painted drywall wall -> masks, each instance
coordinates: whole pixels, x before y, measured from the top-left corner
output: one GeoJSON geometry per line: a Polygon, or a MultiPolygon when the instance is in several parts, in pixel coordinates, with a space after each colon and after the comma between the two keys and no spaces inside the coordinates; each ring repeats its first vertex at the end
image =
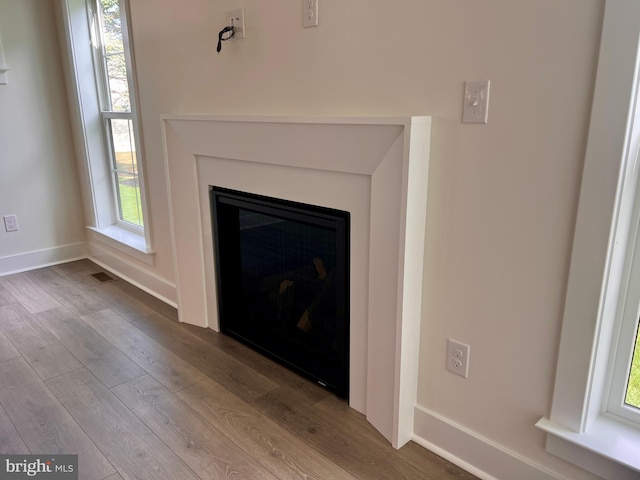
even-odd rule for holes
{"type": "Polygon", "coordinates": [[[82,203],[80,198],[76,164],[72,146],[66,97],[55,25],[53,21],[53,3],[36,0],[0,0],[0,29],[6,65],[8,69],[8,85],[0,85],[0,215],[17,214],[19,232],[5,233],[4,224],[0,224],[0,274],[17,269],[28,268],[34,265],[71,258],[85,251],[85,240],[82,203]]]}
{"type": "Polygon", "coordinates": [[[442,154],[432,159],[429,201],[425,302],[421,344],[419,404],[539,467],[565,478],[592,478],[588,474],[546,453],[543,433],[534,429],[535,420],[549,412],[580,177],[583,162],[603,10],[603,0],[488,0],[484,1],[400,0],[392,2],[380,0],[321,1],[318,28],[302,29],[301,1],[130,0],[156,261],[155,274],[172,280],[170,236],[159,116],[167,113],[364,115],[369,114],[423,114],[437,116],[444,141],[442,154]],[[463,81],[491,79],[491,99],[488,125],[461,125],[463,81]],[[465,380],[444,371],[445,343],[448,336],[471,345],[470,377],[465,380]],[[225,24],[225,12],[239,6],[245,6],[246,39],[226,42],[220,55],[215,53],[217,33],[225,24]]]}

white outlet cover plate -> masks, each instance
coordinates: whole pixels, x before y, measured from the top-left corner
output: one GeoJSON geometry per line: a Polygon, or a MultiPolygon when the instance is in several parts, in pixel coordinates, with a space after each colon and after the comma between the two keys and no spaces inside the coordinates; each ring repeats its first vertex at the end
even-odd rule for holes
{"type": "Polygon", "coordinates": [[[490,87],[490,81],[465,82],[463,114],[463,123],[488,123],[488,111],[490,87]]]}
{"type": "Polygon", "coordinates": [[[245,27],[244,12],[244,8],[240,8],[227,12],[227,25],[231,25],[235,27],[235,31],[232,39],[238,39],[245,38],[246,34],[245,27]]]}
{"type": "Polygon", "coordinates": [[[319,25],[318,18],[318,0],[302,0],[303,8],[302,6],[303,16],[303,27],[306,28],[315,27],[319,25]]]}
{"type": "Polygon", "coordinates": [[[18,228],[17,219],[16,215],[7,215],[3,217],[3,218],[5,226],[5,231],[8,232],[13,232],[18,231],[18,228]]]}
{"type": "Polygon", "coordinates": [[[468,379],[468,377],[470,346],[448,338],[447,345],[446,369],[451,372],[468,379]]]}

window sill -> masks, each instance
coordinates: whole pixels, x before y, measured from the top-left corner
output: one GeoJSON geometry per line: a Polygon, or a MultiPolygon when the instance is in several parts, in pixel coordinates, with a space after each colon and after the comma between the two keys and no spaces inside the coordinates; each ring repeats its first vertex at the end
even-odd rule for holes
{"type": "Polygon", "coordinates": [[[581,434],[570,430],[545,418],[539,420],[535,425],[548,433],[547,440],[547,451],[606,478],[622,479],[627,478],[637,478],[640,467],[640,457],[637,453],[640,449],[640,430],[634,427],[610,417],[600,415],[592,423],[587,432],[581,434]]]}
{"type": "Polygon", "coordinates": [[[155,261],[155,251],[147,247],[145,237],[142,235],[120,227],[116,225],[111,225],[103,228],[87,227],[87,229],[94,233],[96,238],[103,243],[112,248],[135,258],[149,265],[153,265],[155,261]]]}

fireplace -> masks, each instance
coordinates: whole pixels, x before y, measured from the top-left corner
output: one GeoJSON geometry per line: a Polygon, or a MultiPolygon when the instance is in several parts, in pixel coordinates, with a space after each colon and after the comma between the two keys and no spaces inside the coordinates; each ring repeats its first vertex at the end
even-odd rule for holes
{"type": "Polygon", "coordinates": [[[348,396],[348,357],[349,313],[348,308],[349,212],[340,211],[211,186],[210,190],[220,325],[220,330],[308,377],[343,397],[348,396]]]}
{"type": "Polygon", "coordinates": [[[397,448],[411,439],[417,393],[420,326],[422,319],[423,271],[426,223],[428,173],[432,122],[430,117],[289,117],[166,115],[162,120],[178,308],[180,321],[220,331],[219,305],[209,187],[215,185],[222,188],[349,212],[350,216],[349,281],[349,370],[348,389],[349,405],[358,411],[397,448]]]}

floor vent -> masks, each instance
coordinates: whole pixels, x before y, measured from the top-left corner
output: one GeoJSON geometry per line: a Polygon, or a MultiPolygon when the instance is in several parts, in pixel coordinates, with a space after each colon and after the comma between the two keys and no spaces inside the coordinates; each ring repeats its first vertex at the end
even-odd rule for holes
{"type": "Polygon", "coordinates": [[[105,272],[98,272],[90,275],[100,282],[103,283],[114,281],[116,280],[105,272]]]}

